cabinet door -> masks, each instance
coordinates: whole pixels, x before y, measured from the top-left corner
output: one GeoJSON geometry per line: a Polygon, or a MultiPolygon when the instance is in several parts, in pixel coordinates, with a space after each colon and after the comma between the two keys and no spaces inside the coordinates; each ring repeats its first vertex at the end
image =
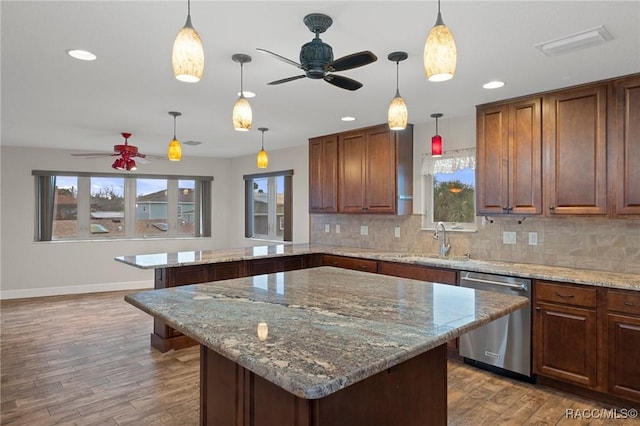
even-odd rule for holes
{"type": "Polygon", "coordinates": [[[587,387],[595,387],[597,383],[597,326],[595,310],[548,303],[536,303],[535,308],[534,331],[534,367],[537,374],[562,380],[587,387]]]}
{"type": "Polygon", "coordinates": [[[598,214],[602,215],[606,213],[606,85],[598,85],[589,87],[559,92],[545,96],[543,116],[545,158],[544,162],[546,211],[548,215],[561,214],[598,214]]]}
{"type": "Polygon", "coordinates": [[[311,139],[309,146],[309,211],[312,213],[333,213],[337,212],[337,190],[338,168],[338,135],[327,136],[311,139]]]}
{"type": "Polygon", "coordinates": [[[477,164],[476,169],[477,213],[482,214],[499,214],[506,213],[509,204],[508,195],[508,143],[509,133],[508,128],[509,124],[507,104],[498,106],[482,107],[477,109],[477,164]]]}
{"type": "Polygon", "coordinates": [[[526,214],[542,214],[542,153],[541,98],[534,98],[509,105],[509,127],[510,131],[509,150],[509,198],[508,209],[509,213],[526,214]]]}
{"type": "Polygon", "coordinates": [[[608,378],[608,390],[613,394],[640,401],[640,365],[636,356],[640,353],[640,316],[636,317],[609,313],[607,319],[608,346],[609,350],[608,367],[609,371],[608,378]]]}
{"type": "Polygon", "coordinates": [[[331,255],[322,255],[322,264],[325,266],[331,266],[348,269],[358,270],[368,272],[377,273],[377,268],[378,262],[374,260],[341,256],[331,255]]]}
{"type": "Polygon", "coordinates": [[[426,281],[453,285],[457,285],[457,272],[453,270],[448,270],[419,265],[415,265],[381,261],[378,266],[378,273],[380,274],[426,281]]]}
{"type": "Polygon", "coordinates": [[[609,123],[612,130],[610,144],[611,161],[610,166],[610,176],[611,192],[615,198],[614,205],[614,215],[640,215],[640,81],[640,77],[635,77],[615,82],[612,102],[613,106],[609,123]]]}
{"type": "Polygon", "coordinates": [[[358,131],[340,135],[339,144],[339,211],[345,213],[363,213],[364,201],[365,161],[366,146],[365,141],[366,136],[364,131],[358,131]]]}
{"type": "Polygon", "coordinates": [[[396,163],[395,136],[391,130],[385,125],[366,131],[365,168],[365,181],[364,192],[365,196],[364,211],[368,213],[394,213],[396,200],[396,163]]]}

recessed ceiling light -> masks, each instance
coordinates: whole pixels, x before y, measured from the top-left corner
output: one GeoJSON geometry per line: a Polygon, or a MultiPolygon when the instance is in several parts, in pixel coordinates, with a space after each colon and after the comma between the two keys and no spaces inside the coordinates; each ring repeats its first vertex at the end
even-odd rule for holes
{"type": "Polygon", "coordinates": [[[88,51],[79,49],[69,49],[65,51],[68,55],[76,59],[87,61],[92,61],[96,59],[96,55],[88,51]]]}
{"type": "Polygon", "coordinates": [[[505,83],[501,81],[494,80],[483,84],[482,88],[483,87],[485,89],[494,89],[498,88],[503,87],[505,83]]]}
{"type": "MultiPolygon", "coordinates": [[[[243,91],[245,99],[246,98],[252,98],[256,96],[256,94],[254,92],[246,91],[247,90],[243,91]]],[[[237,92],[237,96],[240,96],[240,92],[237,92]]]]}
{"type": "Polygon", "coordinates": [[[340,119],[343,121],[347,121],[345,122],[354,121],[357,119],[355,117],[349,116],[345,116],[340,119]]]}

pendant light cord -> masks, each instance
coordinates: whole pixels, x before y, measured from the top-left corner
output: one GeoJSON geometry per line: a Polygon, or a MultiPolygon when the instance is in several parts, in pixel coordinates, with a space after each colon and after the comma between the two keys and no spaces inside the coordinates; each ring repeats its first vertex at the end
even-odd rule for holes
{"type": "Polygon", "coordinates": [[[241,84],[240,97],[244,97],[243,84],[243,64],[242,62],[240,63],[241,69],[241,84]]]}
{"type": "Polygon", "coordinates": [[[438,121],[439,117],[434,118],[436,119],[436,135],[440,134],[438,132],[438,121]]]}
{"type": "Polygon", "coordinates": [[[266,131],[262,130],[262,135],[261,150],[265,151],[264,150],[264,132],[266,131]]]}
{"type": "MultiPolygon", "coordinates": [[[[174,134],[173,139],[176,140],[176,117],[174,114],[174,134]]],[[[436,122],[437,124],[437,121],[436,122]]]]}
{"type": "Polygon", "coordinates": [[[188,16],[190,16],[190,0],[188,0],[188,16]]]}
{"type": "Polygon", "coordinates": [[[396,75],[396,86],[397,90],[396,92],[398,96],[399,94],[399,61],[396,61],[397,70],[396,75]]]}

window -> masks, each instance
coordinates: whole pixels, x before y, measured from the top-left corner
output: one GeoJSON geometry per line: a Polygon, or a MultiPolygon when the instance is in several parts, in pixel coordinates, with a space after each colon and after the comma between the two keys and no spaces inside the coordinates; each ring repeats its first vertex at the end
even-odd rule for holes
{"type": "Polygon", "coordinates": [[[475,149],[448,151],[441,157],[434,158],[429,155],[424,155],[422,169],[424,194],[423,229],[433,229],[438,222],[443,221],[447,229],[472,231],[476,230],[475,201],[475,149]]]}
{"type": "Polygon", "coordinates": [[[211,236],[211,177],[180,177],[148,175],[98,174],[71,172],[32,171],[36,181],[36,241],[67,240],[148,238],[159,237],[202,237],[211,236]]]}
{"type": "Polygon", "coordinates": [[[281,241],[292,241],[292,180],[293,170],[286,171],[247,175],[243,176],[245,183],[245,237],[281,241]]]}

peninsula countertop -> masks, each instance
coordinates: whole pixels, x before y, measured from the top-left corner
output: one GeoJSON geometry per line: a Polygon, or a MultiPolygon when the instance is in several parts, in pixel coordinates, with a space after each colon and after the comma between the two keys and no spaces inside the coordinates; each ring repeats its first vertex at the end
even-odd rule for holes
{"type": "Polygon", "coordinates": [[[526,298],[331,267],[318,267],[308,269],[147,291],[126,295],[127,302],[154,316],[161,318],[173,327],[205,346],[297,396],[307,399],[321,398],[441,345],[461,334],[523,307],[529,302],[526,298]],[[267,322],[269,331],[267,340],[261,343],[255,333],[259,322],[267,322]]]}
{"type": "Polygon", "coordinates": [[[634,274],[541,265],[477,260],[466,260],[456,257],[441,259],[436,256],[411,253],[393,252],[369,249],[315,244],[274,244],[252,247],[231,249],[201,250],[120,256],[116,257],[117,261],[142,269],[164,268],[203,264],[208,264],[273,257],[313,254],[329,254],[446,268],[463,271],[491,273],[525,278],[538,279],[640,291],[640,275],[634,274]]]}

